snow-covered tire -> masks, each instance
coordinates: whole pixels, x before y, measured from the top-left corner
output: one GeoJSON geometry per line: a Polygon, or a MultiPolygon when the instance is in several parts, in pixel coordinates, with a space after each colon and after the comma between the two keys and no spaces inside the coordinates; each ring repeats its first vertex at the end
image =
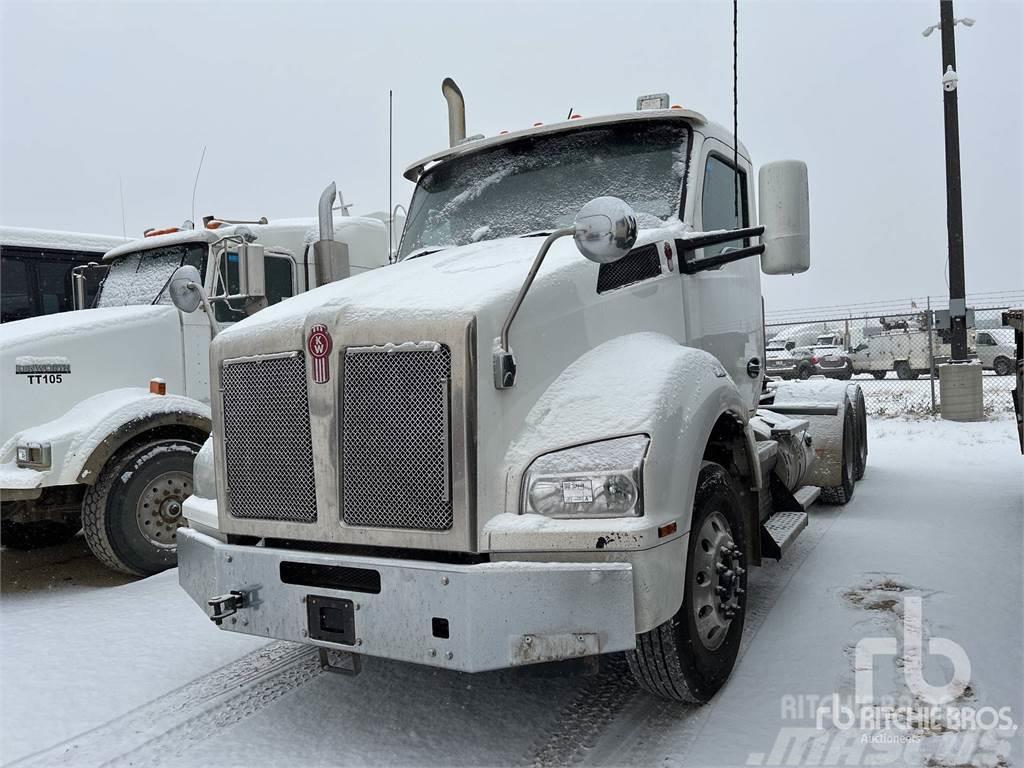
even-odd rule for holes
{"type": "Polygon", "coordinates": [[[176,565],[176,530],[183,521],[180,502],[191,493],[194,457],[201,446],[186,439],[164,438],[134,448],[108,462],[100,474],[96,484],[87,489],[82,505],[82,526],[87,543],[97,558],[111,569],[134,575],[151,575],[176,565]],[[167,543],[157,543],[164,537],[167,543]]]}
{"type": "Polygon", "coordinates": [[[834,487],[824,487],[821,491],[821,500],[830,504],[847,504],[853,497],[856,477],[857,437],[856,417],[852,405],[847,401],[845,409],[843,424],[842,452],[841,461],[841,484],[834,487]]]}
{"type": "Polygon", "coordinates": [[[1013,362],[1008,358],[1000,356],[995,358],[993,362],[993,369],[995,374],[999,376],[1005,376],[1010,375],[1013,371],[1013,362]]]}
{"type": "Polygon", "coordinates": [[[640,687],[661,698],[691,703],[705,703],[718,691],[730,675],[738,654],[745,614],[746,571],[742,563],[747,542],[740,502],[731,478],[721,465],[705,461],[698,478],[688,550],[683,602],[676,614],[660,625],[636,637],[636,649],[626,653],[630,669],[640,687]],[[697,613],[711,618],[712,635],[717,646],[710,649],[698,630],[697,613]],[[725,585],[728,603],[735,612],[731,619],[725,620],[717,588],[725,585]],[[727,574],[718,574],[707,562],[727,564],[727,574]],[[727,531],[720,523],[721,519],[728,522],[727,531]],[[726,621],[728,626],[721,630],[721,623],[726,621]]]}
{"type": "Polygon", "coordinates": [[[4,520],[0,525],[0,542],[3,546],[18,550],[29,550],[52,546],[66,542],[73,538],[81,528],[80,522],[65,522],[53,520],[45,520],[25,522],[17,522],[10,520],[4,520]]]}

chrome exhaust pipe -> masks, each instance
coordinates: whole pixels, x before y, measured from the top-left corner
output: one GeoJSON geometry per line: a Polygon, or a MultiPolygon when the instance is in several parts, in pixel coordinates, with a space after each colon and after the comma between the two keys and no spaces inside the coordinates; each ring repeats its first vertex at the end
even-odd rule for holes
{"type": "Polygon", "coordinates": [[[465,101],[461,90],[452,78],[446,77],[442,83],[442,92],[447,102],[448,110],[449,136],[450,146],[454,147],[463,141],[466,137],[465,101]]]}
{"type": "Polygon", "coordinates": [[[334,234],[333,215],[332,211],[334,200],[336,196],[336,183],[332,181],[323,191],[320,197],[318,208],[319,230],[320,241],[334,241],[334,234]]]}

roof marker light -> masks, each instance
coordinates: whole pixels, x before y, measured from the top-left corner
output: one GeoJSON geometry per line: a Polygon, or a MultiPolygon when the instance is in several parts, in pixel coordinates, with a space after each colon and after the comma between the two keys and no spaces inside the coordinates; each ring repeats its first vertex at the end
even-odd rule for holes
{"type": "Polygon", "coordinates": [[[683,109],[682,105],[677,104],[673,104],[670,109],[679,110],[683,109]]]}
{"type": "Polygon", "coordinates": [[[498,135],[505,135],[509,133],[510,132],[506,129],[502,129],[499,133],[498,135]]]}
{"type": "Polygon", "coordinates": [[[570,120],[581,119],[581,115],[579,114],[574,114],[570,115],[570,120]]]}
{"type": "Polygon", "coordinates": [[[543,122],[539,121],[533,123],[533,127],[538,127],[543,125],[543,122]]]}

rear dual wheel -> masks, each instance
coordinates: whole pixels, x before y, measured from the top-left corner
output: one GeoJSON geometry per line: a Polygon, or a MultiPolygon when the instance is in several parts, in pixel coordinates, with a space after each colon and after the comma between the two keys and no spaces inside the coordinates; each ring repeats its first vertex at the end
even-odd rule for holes
{"type": "Polygon", "coordinates": [[[638,636],[635,650],[627,653],[630,669],[638,684],[647,691],[662,698],[692,703],[705,703],[725,683],[736,661],[744,623],[746,579],[745,559],[746,539],[741,505],[731,477],[721,465],[706,461],[700,470],[695,497],[687,558],[683,601],[676,614],[659,626],[638,636]]]}
{"type": "MultiPolygon", "coordinates": [[[[858,417],[852,404],[847,400],[844,411],[841,455],[840,459],[841,465],[840,482],[838,486],[821,488],[821,501],[832,504],[846,504],[852,499],[862,447],[857,423],[858,417]]],[[[863,460],[866,466],[866,425],[865,425],[863,445],[863,460]]]]}

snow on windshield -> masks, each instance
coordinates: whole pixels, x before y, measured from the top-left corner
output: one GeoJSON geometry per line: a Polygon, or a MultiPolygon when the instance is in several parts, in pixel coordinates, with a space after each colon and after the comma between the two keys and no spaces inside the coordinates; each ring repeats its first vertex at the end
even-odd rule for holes
{"type": "Polygon", "coordinates": [[[588,201],[603,194],[620,197],[635,209],[641,228],[663,226],[667,219],[677,216],[688,151],[688,128],[676,121],[615,124],[582,129],[565,133],[525,138],[506,145],[444,161],[421,177],[413,197],[402,245],[403,256],[425,248],[439,248],[551,230],[571,225],[578,210],[588,201]]]}
{"type": "Polygon", "coordinates": [[[171,302],[164,288],[175,270],[183,264],[190,264],[204,271],[207,248],[206,243],[187,243],[133,253],[119,257],[112,263],[105,279],[102,284],[96,306],[101,307],[140,305],[171,302]]]}

